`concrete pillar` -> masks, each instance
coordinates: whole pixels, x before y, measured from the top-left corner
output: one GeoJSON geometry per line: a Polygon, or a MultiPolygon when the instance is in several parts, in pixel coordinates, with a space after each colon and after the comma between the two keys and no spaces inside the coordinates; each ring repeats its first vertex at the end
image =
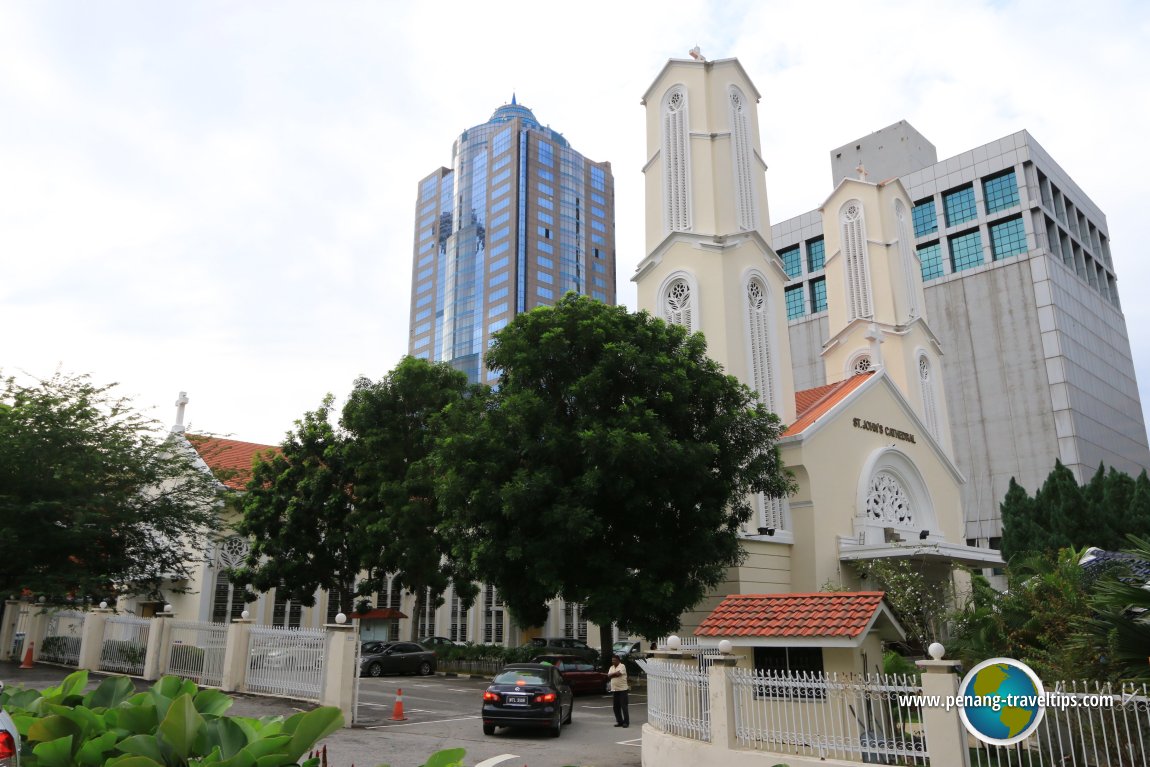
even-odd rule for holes
{"type": "Polygon", "coordinates": [[[174,615],[170,612],[158,612],[152,620],[149,630],[142,677],[150,681],[158,679],[162,674],[166,664],[167,655],[170,651],[171,644],[170,637],[170,622],[174,615]]]}
{"type": "MultiPolygon", "coordinates": [[[[957,706],[951,706],[949,710],[944,706],[922,706],[923,724],[927,747],[932,767],[970,767],[967,732],[960,718],[957,706]]],[[[922,660],[915,663],[922,671],[922,695],[927,698],[936,696],[943,701],[954,700],[958,692],[959,680],[955,671],[960,662],[947,660],[922,660]]]]}
{"type": "Polygon", "coordinates": [[[356,644],[358,633],[354,624],[326,624],[324,687],[321,701],[322,705],[339,707],[343,714],[345,727],[351,727],[355,716],[356,698],[356,686],[359,670],[356,666],[356,644]]]}
{"type": "Polygon", "coordinates": [[[251,619],[240,618],[232,621],[228,629],[222,675],[221,688],[224,692],[242,691],[246,684],[246,677],[249,660],[249,640],[252,623],[251,619]]]}
{"type": "Polygon", "coordinates": [[[6,599],[4,607],[3,620],[0,626],[0,658],[8,659],[12,657],[13,646],[19,623],[21,614],[26,605],[22,600],[6,599]]]}
{"type": "Polygon", "coordinates": [[[47,628],[49,616],[44,604],[32,603],[26,624],[24,643],[20,653],[19,662],[23,660],[29,648],[33,647],[33,661],[39,658],[47,628]]]}
{"type": "Polygon", "coordinates": [[[710,732],[712,745],[724,749],[732,749],[737,748],[735,718],[734,686],[728,670],[737,666],[737,658],[733,656],[723,656],[712,659],[708,671],[708,689],[710,716],[710,732]]]}
{"type": "Polygon", "coordinates": [[[81,644],[78,662],[78,669],[99,670],[100,662],[103,646],[105,627],[107,620],[113,613],[112,608],[95,608],[89,612],[85,619],[81,637],[81,644]]]}

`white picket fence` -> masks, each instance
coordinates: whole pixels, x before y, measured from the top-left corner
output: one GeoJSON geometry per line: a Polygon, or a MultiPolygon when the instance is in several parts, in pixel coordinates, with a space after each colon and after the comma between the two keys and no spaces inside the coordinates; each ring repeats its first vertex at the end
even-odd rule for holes
{"type": "Polygon", "coordinates": [[[227,623],[218,623],[183,621],[171,621],[170,626],[170,639],[162,669],[164,674],[179,676],[190,679],[201,685],[218,687],[222,682],[228,627],[227,623]]]}
{"type": "Polygon", "coordinates": [[[1033,735],[1012,746],[1000,747],[980,744],[972,759],[973,767],[1150,767],[1150,690],[1146,684],[1115,684],[1092,682],[1057,683],[1046,690],[1066,697],[1066,707],[1047,706],[1042,721],[1033,735]]]}
{"type": "Polygon", "coordinates": [[[318,701],[322,696],[325,670],[324,655],[326,632],[321,629],[291,629],[257,626],[250,629],[246,689],[252,692],[318,701]]]}
{"type": "Polygon", "coordinates": [[[708,693],[708,670],[687,665],[652,662],[646,665],[647,683],[648,723],[666,733],[702,741],[710,741],[710,719],[708,693]]]}
{"type": "Polygon", "coordinates": [[[143,674],[149,634],[152,623],[151,619],[132,616],[113,616],[108,618],[105,624],[98,670],[138,676],[143,674]]]}
{"type": "Polygon", "coordinates": [[[40,660],[70,666],[78,666],[84,624],[87,613],[76,610],[64,610],[53,613],[48,619],[47,626],[39,655],[40,660]]]}
{"type": "Polygon", "coordinates": [[[926,740],[922,735],[922,708],[899,707],[896,700],[899,695],[918,695],[922,691],[915,678],[901,675],[843,675],[812,672],[781,672],[734,668],[728,670],[733,687],[736,737],[740,746],[765,750],[775,753],[873,763],[927,764],[926,740]]]}

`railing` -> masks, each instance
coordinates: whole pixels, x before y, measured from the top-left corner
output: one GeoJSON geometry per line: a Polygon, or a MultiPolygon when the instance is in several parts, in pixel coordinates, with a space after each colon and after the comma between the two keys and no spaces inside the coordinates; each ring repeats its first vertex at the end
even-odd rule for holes
{"type": "Polygon", "coordinates": [[[48,618],[45,635],[40,651],[38,660],[42,662],[56,663],[71,666],[78,666],[83,630],[86,614],[81,611],[68,610],[55,612],[48,618]]]}
{"type": "Polygon", "coordinates": [[[221,686],[228,629],[227,623],[217,623],[182,621],[171,621],[170,642],[162,668],[163,673],[188,678],[204,686],[221,686]]]}
{"type": "Polygon", "coordinates": [[[705,741],[710,741],[710,721],[707,670],[659,661],[647,661],[648,723],[665,733],[705,741]]]}
{"type": "Polygon", "coordinates": [[[891,763],[896,759],[913,764],[928,765],[921,708],[898,706],[898,695],[919,695],[921,691],[915,678],[901,675],[843,675],[808,672],[768,672],[734,668],[729,670],[733,686],[736,739],[741,746],[766,750],[777,753],[873,763],[891,763]]]}
{"type": "Polygon", "coordinates": [[[251,628],[249,640],[249,655],[246,687],[248,691],[318,701],[322,696],[324,677],[325,631],[321,629],[288,629],[257,626],[251,628]]]}
{"type": "Polygon", "coordinates": [[[143,674],[145,658],[151,624],[151,619],[128,616],[110,616],[105,623],[99,665],[99,670],[138,676],[143,674]]]}
{"type": "Polygon", "coordinates": [[[992,746],[982,743],[972,754],[972,764],[977,767],[1150,767],[1150,690],[1146,685],[1087,682],[1056,683],[1048,692],[1057,693],[1065,703],[1046,706],[1042,721],[1033,735],[1011,746],[992,746]]]}

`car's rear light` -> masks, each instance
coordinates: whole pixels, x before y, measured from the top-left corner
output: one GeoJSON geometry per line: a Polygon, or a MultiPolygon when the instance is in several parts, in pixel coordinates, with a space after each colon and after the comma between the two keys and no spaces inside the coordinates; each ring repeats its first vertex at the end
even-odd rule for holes
{"type": "Polygon", "coordinates": [[[489,691],[485,691],[483,697],[484,701],[491,701],[495,702],[499,701],[500,697],[497,693],[489,691]]]}
{"type": "Polygon", "coordinates": [[[547,693],[543,694],[535,695],[534,702],[541,703],[550,703],[555,701],[556,697],[555,693],[547,693]]]}
{"type": "Polygon", "coordinates": [[[7,731],[0,731],[0,760],[5,760],[13,758],[16,754],[16,745],[13,735],[7,731]]]}

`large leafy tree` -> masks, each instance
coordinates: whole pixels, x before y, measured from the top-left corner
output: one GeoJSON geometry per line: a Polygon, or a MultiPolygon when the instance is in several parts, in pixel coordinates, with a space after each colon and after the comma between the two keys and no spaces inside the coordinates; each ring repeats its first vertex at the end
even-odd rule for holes
{"type": "Polygon", "coordinates": [[[1144,471],[1135,479],[1112,468],[1108,472],[1101,466],[1085,485],[1079,486],[1071,470],[1057,461],[1054,469],[1033,497],[1012,479],[1008,492],[1001,506],[1003,523],[1002,552],[1007,559],[1021,555],[1044,554],[1051,555],[1066,547],[1096,547],[1115,550],[1125,545],[1125,534],[1150,535],[1150,480],[1144,471]]]}
{"type": "Polygon", "coordinates": [[[1147,662],[1147,656],[1150,652],[1150,589],[1147,584],[1150,577],[1150,538],[1131,535],[1129,539],[1128,558],[1115,561],[1113,566],[1097,582],[1091,596],[1091,603],[1095,611],[1089,623],[1089,630],[1096,642],[1109,648],[1109,658],[1115,674],[1126,680],[1150,681],[1150,666],[1147,662]]]}
{"type": "Polygon", "coordinates": [[[774,446],[781,431],[779,419],[756,402],[755,395],[706,356],[704,338],[657,319],[569,294],[556,305],[521,314],[497,335],[487,357],[489,367],[501,373],[491,398],[473,398],[448,410],[451,423],[435,450],[441,498],[448,508],[454,560],[481,580],[495,585],[520,625],[542,625],[548,600],[557,596],[583,605],[583,614],[601,626],[603,646],[610,647],[610,625],[654,637],[677,629],[681,613],[698,603],[742,557],[738,530],[753,514],[748,499],[757,492],[780,497],[793,489],[774,446]]]}
{"type": "Polygon", "coordinates": [[[349,442],[347,435],[331,424],[333,399],[329,394],[317,410],[306,413],[286,436],[279,449],[257,461],[241,503],[243,516],[236,526],[237,532],[251,538],[251,548],[245,565],[232,573],[235,584],[265,591],[275,588],[306,605],[314,604],[317,588],[332,592],[344,612],[350,612],[355,596],[364,591],[359,588],[361,571],[371,579],[380,560],[381,542],[371,534],[371,514],[355,501],[353,473],[348,456],[349,442]]]}
{"type": "Polygon", "coordinates": [[[160,587],[170,587],[170,579],[187,578],[218,525],[219,483],[197,465],[188,444],[165,436],[155,421],[135,411],[130,400],[115,393],[115,385],[95,385],[88,376],[56,375],[48,379],[24,384],[11,377],[0,381],[0,591],[7,593],[34,592],[56,599],[106,596],[114,590],[161,599],[160,587]]]}
{"type": "Polygon", "coordinates": [[[474,586],[451,568],[445,558],[449,548],[444,532],[443,512],[437,498],[433,471],[426,461],[433,445],[440,414],[448,407],[478,392],[468,385],[467,376],[445,364],[433,363],[407,356],[387,376],[376,382],[363,378],[358,379],[343,411],[342,423],[349,435],[348,455],[357,502],[366,519],[371,539],[384,541],[371,587],[378,592],[387,590],[382,577],[389,572],[416,598],[411,624],[413,640],[423,612],[442,603],[442,596],[451,583],[466,604],[474,598],[474,586]]]}

